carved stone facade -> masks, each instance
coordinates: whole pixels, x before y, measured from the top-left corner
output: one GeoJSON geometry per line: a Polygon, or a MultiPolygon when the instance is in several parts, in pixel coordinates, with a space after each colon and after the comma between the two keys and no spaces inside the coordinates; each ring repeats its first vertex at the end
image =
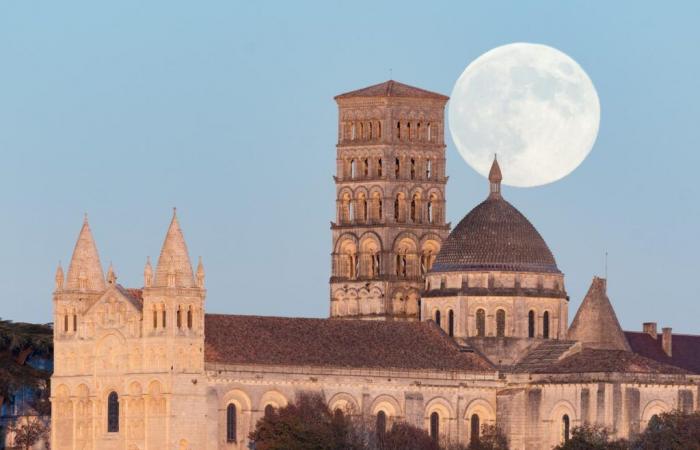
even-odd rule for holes
{"type": "Polygon", "coordinates": [[[110,267],[105,281],[96,247],[87,220],[83,224],[65,285],[62,281],[62,269],[57,271],[54,310],[55,367],[52,382],[52,440],[54,449],[125,449],[204,448],[205,442],[200,430],[205,426],[204,400],[206,393],[206,379],[204,375],[204,307],[203,270],[200,265],[200,282],[194,279],[179,225],[174,215],[158,263],[158,274],[153,281],[149,262],[146,266],[144,289],[125,289],[117,284],[114,269],[110,267]],[[109,406],[110,396],[116,400],[116,409],[109,406]],[[109,414],[117,414],[116,422],[110,418],[109,414]]]}
{"type": "Polygon", "coordinates": [[[58,267],[54,295],[55,371],[52,378],[52,446],[58,450],[185,450],[248,449],[248,435],[268,407],[284,407],[300,391],[322,392],[331,408],[370,418],[382,414],[388,422],[405,421],[424,428],[442,442],[468,442],[478,438],[484,424],[495,424],[505,432],[512,450],[547,450],[567,439],[573,427],[592,423],[607,427],[613,436],[626,437],[642,431],[652,416],[673,409],[700,411],[700,336],[672,335],[669,327],[657,335],[655,323],[646,323],[642,333],[623,332],[607,295],[605,280],[595,278],[570,328],[564,277],[542,237],[524,216],[500,196],[501,169],[494,162],[488,198],[468,213],[451,233],[445,221],[443,114],[446,97],[391,81],[336,97],[340,108],[337,179],[337,218],[332,227],[334,248],[330,320],[205,314],[204,270],[201,261],[194,272],[177,218],[174,214],[155,269],[146,261],[143,289],[122,288],[111,265],[105,276],[89,225],[84,221],[67,275],[58,267]]]}
{"type": "Polygon", "coordinates": [[[331,317],[418,320],[420,297],[425,275],[432,265],[449,230],[449,225],[445,223],[445,184],[444,107],[448,97],[391,81],[337,96],[339,110],[336,182],[336,219],[331,226],[333,238],[331,286],[331,317]]]}

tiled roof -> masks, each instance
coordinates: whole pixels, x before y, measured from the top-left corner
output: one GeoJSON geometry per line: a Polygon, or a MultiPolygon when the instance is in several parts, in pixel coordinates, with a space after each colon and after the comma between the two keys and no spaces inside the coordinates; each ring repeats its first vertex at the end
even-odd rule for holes
{"type": "Polygon", "coordinates": [[[551,339],[542,342],[541,344],[529,351],[521,361],[513,367],[513,371],[521,373],[524,372],[536,373],[540,371],[546,370],[556,364],[563,355],[575,345],[574,341],[555,340],[551,339]]]}
{"type": "Polygon", "coordinates": [[[499,196],[492,196],[477,206],[464,217],[446,239],[431,270],[437,272],[480,270],[497,270],[559,273],[554,257],[542,237],[525,216],[509,203],[499,196]]]}
{"type": "Polygon", "coordinates": [[[334,99],[340,99],[358,97],[395,97],[418,98],[431,98],[445,100],[450,99],[447,96],[408,85],[393,80],[389,80],[385,82],[360,89],[337,95],[334,99]]]}
{"type": "Polygon", "coordinates": [[[326,319],[292,318],[206,314],[205,319],[205,362],[213,363],[332,367],[347,368],[404,369],[479,372],[493,372],[494,368],[482,357],[472,352],[461,351],[455,342],[431,322],[396,322],[326,319]]]}
{"type": "Polygon", "coordinates": [[[543,374],[583,373],[600,372],[668,374],[683,374],[688,372],[683,369],[648,358],[632,352],[620,350],[606,350],[583,348],[582,350],[565,357],[555,362],[548,361],[543,364],[536,364],[536,358],[526,357],[516,369],[517,372],[523,372],[543,374]]]}
{"type": "Polygon", "coordinates": [[[143,289],[125,288],[117,283],[116,287],[119,292],[138,310],[142,310],[143,306],[143,289]]]}
{"type": "Polygon", "coordinates": [[[646,333],[640,332],[624,332],[628,342],[633,351],[648,358],[652,359],[661,363],[670,364],[694,373],[700,374],[700,336],[692,335],[672,334],[672,357],[667,356],[662,347],[662,338],[660,333],[656,339],[646,333]]]}

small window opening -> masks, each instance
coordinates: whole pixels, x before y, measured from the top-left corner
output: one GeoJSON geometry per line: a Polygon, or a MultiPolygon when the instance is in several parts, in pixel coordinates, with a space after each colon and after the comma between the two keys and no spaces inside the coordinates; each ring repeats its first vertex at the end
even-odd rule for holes
{"type": "Polygon", "coordinates": [[[477,336],[482,337],[486,336],[485,335],[485,311],[482,309],[478,309],[476,313],[476,320],[477,336]]]}

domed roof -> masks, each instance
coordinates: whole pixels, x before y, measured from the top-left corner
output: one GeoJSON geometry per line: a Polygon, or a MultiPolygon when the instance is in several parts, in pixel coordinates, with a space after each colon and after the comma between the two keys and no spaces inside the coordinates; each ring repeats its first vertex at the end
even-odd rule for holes
{"type": "Polygon", "coordinates": [[[500,195],[500,171],[496,161],[491,171],[491,182],[491,193],[487,199],[477,206],[464,217],[445,240],[432,268],[431,272],[444,272],[482,270],[493,270],[559,273],[554,257],[544,240],[528,219],[500,195]]]}

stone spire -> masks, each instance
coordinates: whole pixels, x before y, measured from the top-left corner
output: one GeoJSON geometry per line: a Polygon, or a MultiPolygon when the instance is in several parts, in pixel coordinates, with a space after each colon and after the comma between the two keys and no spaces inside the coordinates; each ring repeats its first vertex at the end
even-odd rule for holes
{"type": "Polygon", "coordinates": [[[153,278],[153,271],[150,259],[150,256],[148,256],[144,270],[144,287],[148,287],[147,288],[152,286],[153,278]]]}
{"type": "Polygon", "coordinates": [[[495,154],[494,159],[490,170],[488,178],[490,183],[490,198],[500,198],[501,194],[500,195],[501,190],[502,174],[495,154]]]}
{"type": "Polygon", "coordinates": [[[197,287],[202,288],[204,287],[205,274],[201,255],[199,258],[197,270],[196,271],[197,287]]]}
{"type": "Polygon", "coordinates": [[[107,284],[113,285],[117,283],[116,282],[117,277],[112,264],[111,261],[106,276],[107,280],[107,284]]]}
{"type": "Polygon", "coordinates": [[[630,347],[622,330],[606,292],[606,279],[594,277],[591,285],[568,331],[567,339],[580,341],[583,347],[598,349],[631,351],[630,347]]]}
{"type": "Polygon", "coordinates": [[[97,248],[88,223],[86,214],[84,220],[69,266],[65,288],[71,290],[101,291],[105,289],[105,282],[97,248]]]}
{"type": "Polygon", "coordinates": [[[180,228],[175,209],[174,209],[172,218],[158,261],[154,283],[154,287],[173,287],[190,288],[195,286],[192,267],[183,234],[180,228]]]}
{"type": "Polygon", "coordinates": [[[55,288],[57,291],[62,289],[65,281],[64,272],[61,263],[59,262],[56,272],[55,277],[55,288]]]}

